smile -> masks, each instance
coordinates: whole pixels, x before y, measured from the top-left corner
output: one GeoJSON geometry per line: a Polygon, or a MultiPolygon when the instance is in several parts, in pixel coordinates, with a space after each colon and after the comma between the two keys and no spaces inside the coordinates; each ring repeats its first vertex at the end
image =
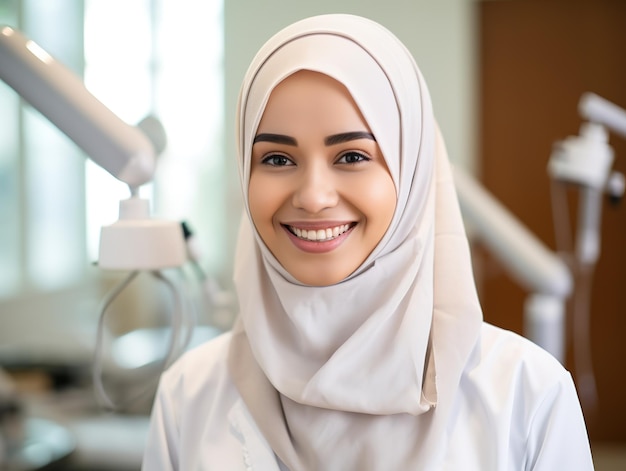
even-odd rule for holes
{"type": "Polygon", "coordinates": [[[324,241],[331,240],[339,236],[349,230],[351,226],[350,224],[343,224],[338,226],[322,229],[311,229],[307,230],[292,226],[287,226],[290,232],[295,235],[300,239],[310,241],[324,241]]]}

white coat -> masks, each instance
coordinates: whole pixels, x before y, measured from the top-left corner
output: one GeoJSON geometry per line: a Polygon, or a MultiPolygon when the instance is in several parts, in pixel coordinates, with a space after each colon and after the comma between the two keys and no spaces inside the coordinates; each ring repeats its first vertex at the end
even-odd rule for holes
{"type": "MultiPolygon", "coordinates": [[[[440,454],[438,470],[487,471],[491,470],[580,471],[593,469],[587,433],[575,388],[570,375],[553,357],[526,339],[484,323],[473,366],[463,374],[447,429],[445,449],[432,452],[440,454]]],[[[277,471],[281,469],[273,452],[259,431],[231,379],[226,362],[230,339],[227,333],[187,353],[162,375],[152,414],[150,431],[142,471],[248,470],[277,471]]]]}

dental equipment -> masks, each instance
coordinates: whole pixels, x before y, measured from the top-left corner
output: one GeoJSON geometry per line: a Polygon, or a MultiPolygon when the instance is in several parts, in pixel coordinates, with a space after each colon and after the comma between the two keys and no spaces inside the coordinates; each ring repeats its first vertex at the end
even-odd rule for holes
{"type": "Polygon", "coordinates": [[[99,264],[102,268],[126,270],[132,269],[147,270],[178,266],[184,264],[186,251],[179,223],[150,219],[149,202],[138,197],[138,188],[152,179],[156,165],[155,147],[141,130],[124,122],[92,95],[77,76],[51,56],[37,44],[9,26],[1,26],[0,31],[0,78],[69,137],[97,164],[122,181],[129,185],[131,197],[120,202],[120,221],[102,229],[100,245],[99,264]]]}
{"type": "Polygon", "coordinates": [[[624,176],[618,172],[611,172],[614,155],[613,149],[608,144],[608,135],[607,128],[626,137],[626,111],[593,93],[584,93],[579,102],[579,114],[587,121],[582,124],[578,136],[571,136],[555,144],[548,167],[550,177],[558,181],[574,183],[580,186],[582,200],[579,207],[578,234],[576,249],[576,258],[582,265],[592,265],[596,263],[600,250],[600,220],[602,200],[601,196],[605,191],[617,200],[624,194],[624,176]]]}
{"type": "MultiPolygon", "coordinates": [[[[554,182],[576,185],[580,191],[578,203],[577,231],[572,263],[572,269],[575,275],[577,288],[574,294],[572,313],[573,349],[575,369],[581,401],[593,412],[597,401],[597,394],[593,367],[589,332],[592,282],[594,269],[600,254],[602,197],[605,192],[615,201],[621,199],[624,193],[625,183],[624,175],[611,169],[615,154],[608,143],[608,129],[626,138],[626,111],[607,100],[593,93],[586,93],[581,96],[578,107],[580,116],[585,119],[580,128],[579,135],[568,137],[562,141],[555,143],[548,165],[548,173],[554,182]]],[[[560,200],[568,201],[564,195],[560,200]]],[[[553,184],[553,198],[556,189],[553,184]]]]}
{"type": "MultiPolygon", "coordinates": [[[[182,228],[178,222],[150,218],[149,202],[139,197],[139,187],[153,179],[156,165],[156,155],[165,145],[165,135],[157,120],[150,117],[135,127],[124,122],[90,93],[80,79],[33,41],[11,27],[0,25],[0,77],[31,105],[46,117],[72,140],[97,164],[129,186],[131,197],[120,202],[119,221],[101,229],[98,265],[102,269],[131,271],[129,277],[105,298],[101,311],[100,326],[107,307],[125,286],[141,271],[149,271],[172,290],[177,310],[183,303],[176,287],[161,274],[162,269],[180,267],[187,262],[187,250],[182,228]]],[[[182,322],[176,317],[165,364],[170,363],[181,348],[178,329],[182,322]]],[[[97,361],[93,379],[99,387],[98,366],[97,361]]],[[[113,407],[104,393],[106,406],[113,407]]],[[[100,334],[96,350],[99,353],[100,334]]]]}
{"type": "Polygon", "coordinates": [[[565,355],[564,328],[565,303],[572,290],[572,278],[568,267],[557,255],[553,253],[492,195],[472,177],[460,169],[454,167],[454,178],[463,216],[472,233],[478,238],[503,265],[512,278],[531,293],[527,298],[524,305],[524,335],[551,353],[563,364],[565,355]]]}
{"type": "MultiPolygon", "coordinates": [[[[574,285],[572,270],[562,258],[551,251],[470,175],[458,168],[454,168],[454,177],[463,217],[472,231],[498,259],[513,279],[530,292],[524,306],[524,335],[553,354],[561,362],[565,362],[565,305],[574,285]]],[[[620,199],[624,193],[624,175],[611,171],[613,152],[608,143],[606,127],[626,137],[626,111],[593,93],[586,93],[580,99],[579,114],[588,121],[581,126],[580,136],[571,137],[555,145],[548,166],[549,175],[555,180],[579,184],[581,188],[576,255],[579,269],[588,274],[598,258],[600,250],[600,221],[602,193],[606,192],[614,199],[620,199]]],[[[585,289],[577,289],[575,307],[579,312],[574,315],[576,362],[581,370],[591,371],[588,341],[588,321],[583,311],[589,309],[589,300],[580,298],[585,289]]],[[[592,374],[582,374],[583,391],[594,389],[592,374]]],[[[587,290],[591,287],[587,279],[587,290]]]]}

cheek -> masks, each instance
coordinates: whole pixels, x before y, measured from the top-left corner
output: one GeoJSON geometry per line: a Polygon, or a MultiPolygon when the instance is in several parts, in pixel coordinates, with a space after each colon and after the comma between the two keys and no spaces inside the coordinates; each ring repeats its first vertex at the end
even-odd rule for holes
{"type": "Polygon", "coordinates": [[[378,211],[379,217],[376,219],[375,224],[378,235],[376,243],[380,241],[389,228],[395,212],[397,201],[394,184],[387,185],[386,191],[381,191],[378,198],[376,200],[378,203],[378,211]]]}
{"type": "Polygon", "coordinates": [[[252,219],[259,232],[263,235],[264,229],[272,225],[272,220],[273,216],[280,204],[280,195],[277,194],[278,187],[274,184],[270,184],[262,175],[258,175],[253,173],[250,178],[248,194],[248,202],[252,219]]]}
{"type": "Polygon", "coordinates": [[[355,196],[362,201],[361,205],[370,225],[375,226],[381,237],[387,229],[393,217],[397,202],[395,186],[391,177],[386,171],[381,171],[368,180],[363,182],[355,196]]]}

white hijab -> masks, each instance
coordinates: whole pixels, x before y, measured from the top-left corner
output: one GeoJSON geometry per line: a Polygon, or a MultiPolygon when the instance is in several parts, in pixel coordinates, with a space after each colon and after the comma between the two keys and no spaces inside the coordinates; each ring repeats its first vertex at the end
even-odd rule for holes
{"type": "Polygon", "coordinates": [[[239,168],[247,215],[243,219],[237,247],[235,278],[241,314],[234,328],[229,363],[231,374],[256,423],[282,462],[292,470],[333,469],[410,469],[428,464],[444,447],[444,426],[460,377],[477,342],[482,317],[474,286],[468,248],[445,149],[434,119],[427,87],[410,53],[390,31],[365,18],[348,15],[324,15],[299,21],[276,34],[261,48],[248,69],[240,94],[237,128],[239,168]],[[383,239],[355,273],[337,285],[325,287],[303,286],[287,273],[267,249],[251,223],[247,204],[251,149],[255,133],[272,90],[287,77],[301,69],[324,73],[346,86],[369,125],[385,157],[397,190],[397,206],[392,222],[383,239]]]}

